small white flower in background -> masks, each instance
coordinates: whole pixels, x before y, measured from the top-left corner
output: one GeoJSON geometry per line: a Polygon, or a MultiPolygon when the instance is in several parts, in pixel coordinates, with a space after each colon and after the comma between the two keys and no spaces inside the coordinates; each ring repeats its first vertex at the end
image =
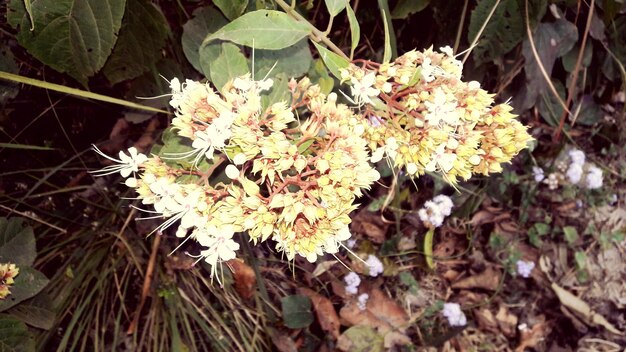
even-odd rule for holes
{"type": "Polygon", "coordinates": [[[359,275],[354,272],[350,272],[344,277],[344,281],[346,284],[345,289],[346,293],[354,295],[358,292],[358,288],[360,284],[361,280],[359,276],[359,275]]]}
{"type": "Polygon", "coordinates": [[[465,315],[460,308],[460,305],[456,303],[445,303],[443,308],[442,313],[448,320],[450,326],[454,327],[459,326],[464,326],[468,323],[465,315]]]}
{"type": "Polygon", "coordinates": [[[517,272],[522,277],[526,278],[530,277],[531,273],[535,266],[535,263],[530,261],[519,260],[516,262],[517,272]]]}
{"type": "Polygon", "coordinates": [[[535,182],[540,182],[544,180],[545,176],[544,171],[541,167],[533,166],[532,169],[533,175],[535,182]]]}
{"type": "Polygon", "coordinates": [[[356,244],[356,239],[349,239],[346,241],[346,245],[349,249],[353,249],[356,244]]]}
{"type": "Polygon", "coordinates": [[[364,294],[359,295],[357,299],[358,301],[358,306],[361,311],[363,311],[366,309],[366,305],[369,298],[369,295],[366,293],[362,293],[364,294]]]}
{"type": "Polygon", "coordinates": [[[366,262],[369,268],[369,275],[373,277],[375,277],[379,275],[377,274],[382,274],[384,269],[383,263],[375,256],[370,254],[367,259],[366,262]]]}
{"type": "Polygon", "coordinates": [[[424,207],[417,212],[420,218],[427,226],[438,227],[442,225],[445,217],[450,215],[453,206],[453,202],[448,196],[444,195],[438,195],[429,201],[425,202],[424,207]]]}
{"type": "Polygon", "coordinates": [[[568,179],[569,182],[573,184],[577,184],[581,179],[583,173],[583,169],[581,164],[572,163],[567,170],[566,175],[568,179]]]}
{"type": "Polygon", "coordinates": [[[545,182],[548,186],[550,190],[554,190],[558,188],[559,184],[559,181],[557,173],[550,173],[548,176],[548,178],[544,180],[544,184],[545,182]]]}
{"type": "Polygon", "coordinates": [[[586,188],[591,189],[596,189],[602,187],[603,181],[603,174],[601,169],[595,166],[592,165],[588,167],[585,183],[586,188]]]}
{"type": "Polygon", "coordinates": [[[618,198],[617,194],[613,194],[609,197],[608,202],[608,204],[611,205],[615,205],[617,203],[618,199],[618,198]]]}
{"type": "Polygon", "coordinates": [[[585,159],[586,159],[585,155],[582,151],[575,149],[573,149],[568,152],[572,162],[572,164],[576,164],[581,166],[585,163],[585,159]]]}
{"type": "Polygon", "coordinates": [[[132,173],[139,171],[139,166],[149,158],[146,155],[139,153],[135,147],[128,148],[128,156],[122,151],[119,152],[119,159],[112,158],[104,153],[94,145],[92,145],[93,150],[100,155],[111,161],[112,161],[120,165],[110,165],[96,171],[92,171],[93,174],[97,176],[103,176],[119,172],[124,178],[128,177],[132,173]]]}

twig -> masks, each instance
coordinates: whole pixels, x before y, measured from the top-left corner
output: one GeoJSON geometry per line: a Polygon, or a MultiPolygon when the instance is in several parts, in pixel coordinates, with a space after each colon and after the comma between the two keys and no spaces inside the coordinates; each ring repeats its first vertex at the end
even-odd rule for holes
{"type": "Polygon", "coordinates": [[[130,335],[134,334],[137,328],[138,322],[140,317],[141,311],[149,292],[152,282],[153,275],[159,246],[161,238],[161,236],[157,235],[154,240],[150,257],[147,270],[142,289],[140,303],[135,312],[135,316],[128,329],[126,334],[130,335]]]}
{"type": "Polygon", "coordinates": [[[45,221],[27,213],[23,212],[13,209],[10,208],[0,204],[0,208],[7,210],[10,213],[15,213],[17,214],[28,218],[43,224],[59,231],[67,235],[68,231],[55,225],[49,223],[45,221]]]}

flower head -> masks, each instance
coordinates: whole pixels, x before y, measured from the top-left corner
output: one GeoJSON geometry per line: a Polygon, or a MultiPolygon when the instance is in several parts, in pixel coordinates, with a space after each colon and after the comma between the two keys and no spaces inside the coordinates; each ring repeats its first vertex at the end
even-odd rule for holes
{"type": "Polygon", "coordinates": [[[467,320],[465,315],[460,308],[460,305],[456,303],[445,303],[443,308],[442,313],[447,319],[450,326],[455,327],[465,326],[467,324],[467,320]]]}

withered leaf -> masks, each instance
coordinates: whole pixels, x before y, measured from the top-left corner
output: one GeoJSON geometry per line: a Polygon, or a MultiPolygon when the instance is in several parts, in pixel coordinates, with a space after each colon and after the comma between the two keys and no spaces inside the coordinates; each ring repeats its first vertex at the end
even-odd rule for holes
{"type": "Polygon", "coordinates": [[[321,328],[332,335],[335,339],[339,338],[340,332],[340,326],[339,317],[336,312],[331,301],[327,298],[308,288],[299,288],[297,292],[310,298],[314,308],[319,323],[321,328]]]}

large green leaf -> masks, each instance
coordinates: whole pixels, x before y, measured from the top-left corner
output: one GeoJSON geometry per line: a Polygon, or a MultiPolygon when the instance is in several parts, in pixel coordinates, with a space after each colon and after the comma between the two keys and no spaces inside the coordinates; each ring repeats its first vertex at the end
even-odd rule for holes
{"type": "MultiPolygon", "coordinates": [[[[488,21],[475,48],[473,50],[474,59],[478,65],[500,57],[509,52],[522,41],[525,35],[525,0],[505,0],[501,1],[491,17],[489,16],[497,0],[481,0],[472,12],[468,32],[468,42],[472,43],[476,37],[486,21],[488,21]]],[[[529,20],[532,28],[545,13],[547,5],[547,0],[530,0],[528,3],[529,20]]]]}
{"type": "Polygon", "coordinates": [[[30,352],[36,350],[35,340],[31,333],[28,330],[25,324],[10,315],[0,314],[0,352],[30,352]]]}
{"type": "Polygon", "coordinates": [[[328,11],[331,16],[334,17],[338,15],[346,6],[346,4],[345,0],[324,0],[325,3],[328,11]]]}
{"type": "Polygon", "coordinates": [[[284,322],[287,327],[294,329],[300,329],[309,326],[314,320],[313,314],[311,308],[311,301],[308,296],[300,295],[291,295],[293,296],[288,296],[281,299],[282,313],[284,322]]]}
{"type": "Polygon", "coordinates": [[[233,20],[240,16],[245,10],[248,4],[248,0],[213,0],[213,2],[222,12],[229,20],[233,20]]]}
{"type": "Polygon", "coordinates": [[[313,60],[307,40],[302,40],[292,46],[278,50],[255,50],[254,62],[255,74],[255,79],[261,79],[268,75],[271,77],[283,72],[288,77],[299,77],[308,71],[313,60]]]}
{"type": "Polygon", "coordinates": [[[54,324],[55,318],[56,315],[52,309],[52,298],[42,292],[42,293],[15,306],[8,310],[7,312],[27,324],[42,329],[47,330],[51,329],[54,324]]]}
{"type": "Polygon", "coordinates": [[[42,273],[28,266],[18,266],[19,272],[10,288],[10,294],[4,299],[0,301],[0,312],[10,308],[21,302],[34,296],[42,290],[46,286],[49,281],[42,273]]]}
{"type": "Polygon", "coordinates": [[[308,24],[295,20],[283,12],[271,10],[259,10],[247,13],[231,22],[216,32],[206,37],[203,42],[203,46],[208,44],[216,40],[222,40],[231,41],[241,45],[261,49],[278,50],[293,45],[309,34],[311,30],[308,24]]]}
{"type": "Polygon", "coordinates": [[[163,46],[167,37],[169,26],[161,11],[155,5],[144,0],[128,0],[124,17],[118,40],[111,55],[103,68],[103,72],[111,84],[115,84],[125,80],[137,77],[150,69],[160,58],[160,50],[163,46]]]}
{"type": "Polygon", "coordinates": [[[329,50],[323,46],[313,41],[313,43],[317,49],[319,54],[327,68],[333,75],[339,79],[341,79],[340,69],[348,67],[349,61],[335,53],[329,50]]]}
{"type": "Polygon", "coordinates": [[[212,83],[220,90],[230,80],[249,72],[248,62],[238,46],[231,43],[221,43],[221,51],[218,57],[211,63],[210,70],[212,83]]]}
{"type": "MultiPolygon", "coordinates": [[[[360,26],[356,17],[355,13],[351,7],[347,3],[346,10],[351,32],[351,45],[350,58],[352,59],[354,55],[355,50],[358,45],[360,38],[360,26]]],[[[349,0],[345,0],[346,2],[349,0]]]]}
{"type": "Polygon", "coordinates": [[[208,78],[210,78],[210,62],[216,58],[220,51],[220,44],[212,44],[200,49],[204,38],[213,33],[228,23],[227,19],[218,11],[212,7],[208,6],[197,9],[193,14],[193,18],[183,25],[183,32],[181,40],[184,53],[187,58],[196,70],[203,73],[208,78]]]}
{"type": "Polygon", "coordinates": [[[88,77],[92,76],[102,68],[115,45],[123,17],[126,0],[39,0],[32,3],[32,14],[34,22],[34,30],[30,32],[31,22],[27,14],[23,13],[17,37],[19,42],[30,53],[42,62],[60,72],[67,73],[86,86],[88,77]]]}
{"type": "Polygon", "coordinates": [[[419,12],[425,9],[429,4],[431,0],[399,0],[396,4],[392,12],[391,13],[392,19],[405,19],[412,14],[419,12]]]}
{"type": "Polygon", "coordinates": [[[14,217],[9,219],[2,217],[0,220],[0,263],[12,263],[18,266],[28,266],[32,265],[35,259],[36,255],[35,237],[32,228],[25,223],[23,218],[18,218],[14,217]]]}

